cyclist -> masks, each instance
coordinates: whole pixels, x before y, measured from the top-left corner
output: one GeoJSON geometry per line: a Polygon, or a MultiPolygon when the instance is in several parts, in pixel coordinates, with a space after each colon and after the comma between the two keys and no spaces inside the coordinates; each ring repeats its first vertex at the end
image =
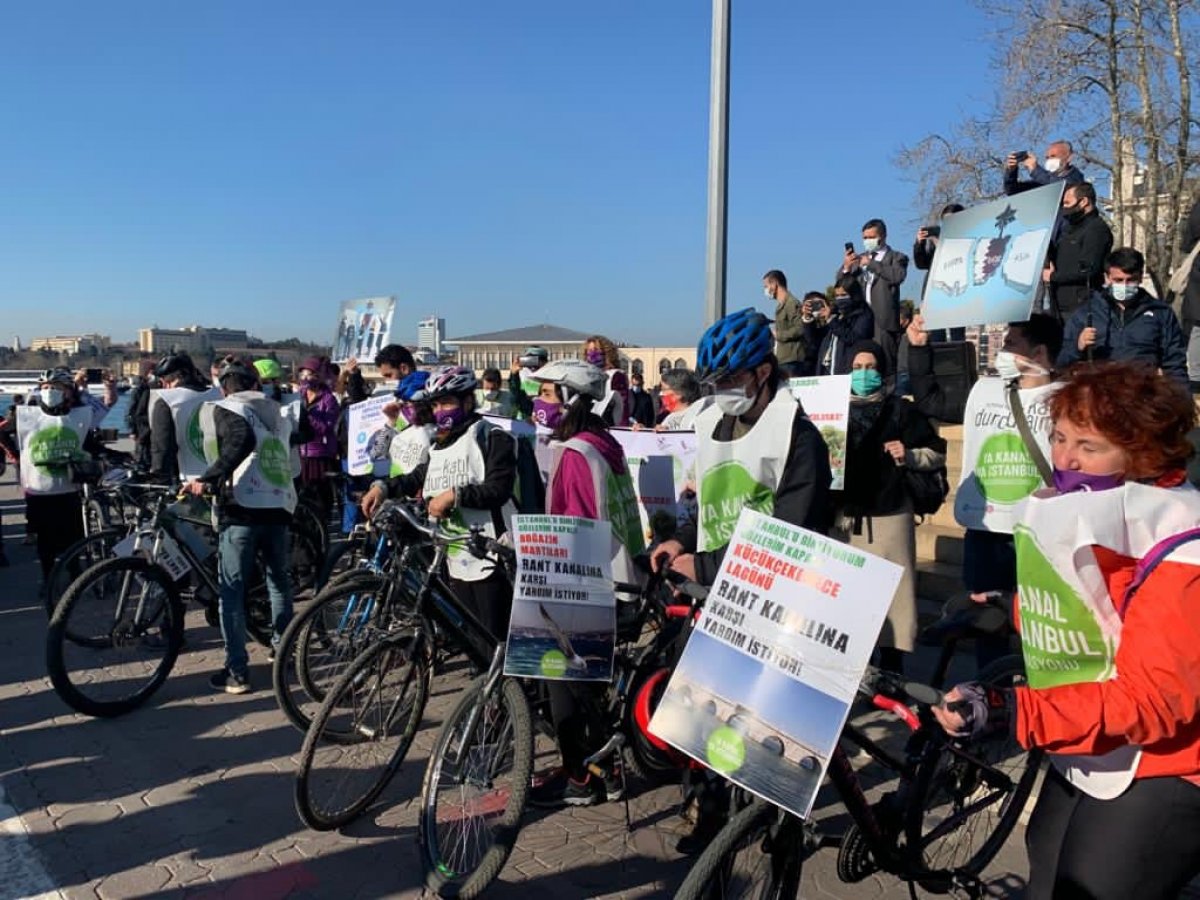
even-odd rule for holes
{"type": "Polygon", "coordinates": [[[987,692],[975,684],[958,685],[934,713],[948,733],[963,736],[1011,726],[1024,747],[1045,747],[1052,763],[1026,831],[1030,875],[1027,897],[1163,900],[1176,897],[1200,869],[1200,713],[1200,569],[1196,564],[1195,523],[1200,520],[1200,500],[1186,480],[1185,466],[1193,451],[1187,437],[1197,418],[1191,397],[1173,381],[1145,364],[1122,362],[1076,368],[1051,399],[1053,480],[1058,493],[1119,491],[1103,511],[1101,496],[1073,500],[1047,492],[1027,502],[1017,540],[1018,594],[1029,677],[1040,686],[987,692]],[[1129,545],[1156,542],[1140,560],[1128,557],[1129,545]]]}
{"type": "Polygon", "coordinates": [[[211,387],[186,353],[175,353],[163,357],[153,371],[162,387],[150,393],[150,421],[151,471],[165,481],[173,482],[180,478],[196,478],[208,468],[203,453],[199,414],[203,402],[221,399],[220,391],[211,387]]]}
{"type": "Polygon", "coordinates": [[[606,377],[606,387],[605,396],[597,408],[598,413],[609,425],[622,426],[628,425],[632,408],[628,376],[620,367],[619,353],[615,343],[605,336],[593,335],[585,341],[583,349],[586,361],[604,370],[606,377]]]}
{"type": "Polygon", "coordinates": [[[373,460],[385,461],[382,474],[393,476],[410,473],[418,466],[428,461],[434,421],[429,403],[425,401],[423,393],[429,378],[429,372],[416,371],[402,379],[394,392],[398,402],[389,404],[382,410],[390,425],[373,436],[370,455],[373,460]]]}
{"type": "Polygon", "coordinates": [[[246,639],[246,583],[255,570],[257,556],[263,561],[271,607],[274,645],[292,617],[292,598],[289,574],[289,528],[296,502],[289,452],[290,425],[282,416],[279,405],[258,390],[258,375],[251,366],[236,362],[224,365],[218,377],[224,399],[203,406],[201,420],[206,443],[215,442],[217,455],[204,474],[185,483],[184,490],[198,497],[208,491],[217,495],[217,523],[219,546],[220,624],[226,651],[224,667],[208,680],[214,690],[235,694],[246,694],[250,688],[246,639]]]}
{"type": "Polygon", "coordinates": [[[327,360],[310,356],[301,363],[297,373],[297,385],[299,392],[299,431],[304,441],[299,445],[300,477],[306,496],[316,503],[322,520],[326,520],[334,502],[334,487],[327,474],[338,469],[339,449],[337,439],[337,430],[340,408],[329,384],[331,374],[327,360]]]}
{"type": "MultiPolygon", "coordinates": [[[[535,380],[558,388],[564,396],[564,411],[554,430],[550,446],[552,458],[547,513],[609,521],[612,528],[613,580],[629,584],[639,581],[632,559],[645,549],[637,507],[637,496],[622,449],[593,408],[605,395],[608,380],[604,372],[594,365],[574,359],[550,363],[533,374],[535,380]]],[[[594,778],[584,765],[584,759],[602,743],[600,724],[587,718],[577,700],[578,691],[595,691],[603,688],[550,681],[548,688],[552,716],[563,761],[563,773],[538,786],[530,801],[540,806],[591,805],[604,799],[615,800],[621,797],[621,782],[616,771],[610,771],[604,779],[594,778]]]]}
{"type": "MultiPolygon", "coordinates": [[[[482,420],[475,406],[475,392],[479,384],[472,370],[462,367],[443,367],[431,376],[422,395],[432,404],[436,432],[427,463],[417,466],[412,472],[374,483],[364,496],[361,504],[364,514],[370,517],[385,498],[424,495],[430,518],[450,520],[453,526],[463,529],[478,524],[490,538],[505,533],[516,508],[513,499],[516,470],[516,449],[512,435],[482,420]]],[[[498,640],[505,640],[511,607],[511,588],[504,574],[493,562],[465,552],[451,554],[447,562],[448,583],[460,600],[498,640]]]]}
{"type": "Polygon", "coordinates": [[[532,379],[533,372],[545,365],[549,360],[549,354],[546,349],[538,346],[531,346],[519,357],[514,360],[510,371],[509,382],[509,391],[521,417],[528,419],[533,415],[533,398],[537,396],[541,384],[532,379]]]}
{"type": "Polygon", "coordinates": [[[477,406],[482,413],[500,416],[507,418],[515,418],[517,414],[517,406],[513,395],[510,390],[501,388],[501,376],[499,370],[495,368],[488,368],[483,371],[481,388],[477,391],[477,406]]]}
{"type": "Polygon", "coordinates": [[[262,391],[267,397],[278,402],[282,402],[283,396],[282,385],[283,371],[278,361],[270,358],[255,360],[253,364],[258,376],[262,391]]]}

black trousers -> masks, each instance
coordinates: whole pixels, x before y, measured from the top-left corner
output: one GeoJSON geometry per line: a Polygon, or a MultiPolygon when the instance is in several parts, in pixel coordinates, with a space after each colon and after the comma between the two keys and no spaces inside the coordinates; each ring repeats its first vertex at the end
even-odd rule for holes
{"type": "Polygon", "coordinates": [[[1200,870],[1200,787],[1176,777],[1137,779],[1119,798],[1099,801],[1073,787],[1052,768],[1048,773],[1026,832],[1030,874],[1028,900],[1166,900],[1174,898],[1200,870]]]}
{"type": "Polygon", "coordinates": [[[477,581],[465,581],[447,577],[447,584],[461,603],[476,616],[498,641],[506,641],[511,612],[512,598],[512,587],[502,573],[494,572],[485,579],[477,581]]]}
{"type": "Polygon", "coordinates": [[[48,576],[57,556],[83,536],[82,507],[80,493],[74,491],[63,494],[26,494],[26,519],[29,526],[36,533],[38,554],[44,579],[48,576]]]}

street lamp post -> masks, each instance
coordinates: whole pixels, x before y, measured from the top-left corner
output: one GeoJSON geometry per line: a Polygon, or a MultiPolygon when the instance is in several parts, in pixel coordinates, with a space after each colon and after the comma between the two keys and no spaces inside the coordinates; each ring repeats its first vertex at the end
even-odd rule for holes
{"type": "Polygon", "coordinates": [[[711,56],[709,157],[708,180],[705,326],[709,325],[725,315],[726,305],[728,155],[729,83],[731,0],[713,0],[712,50],[711,56]]]}

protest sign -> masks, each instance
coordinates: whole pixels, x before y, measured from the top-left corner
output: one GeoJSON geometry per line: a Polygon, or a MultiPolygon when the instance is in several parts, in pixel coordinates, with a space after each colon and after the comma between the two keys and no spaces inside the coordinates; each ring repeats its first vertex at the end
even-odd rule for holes
{"type": "Polygon", "coordinates": [[[851,375],[833,375],[829,376],[788,379],[788,387],[809,418],[819,430],[828,448],[832,475],[831,490],[841,490],[844,486],[847,433],[849,418],[850,389],[851,375]]]}
{"type": "Polygon", "coordinates": [[[544,482],[547,482],[547,490],[551,463],[551,454],[549,448],[551,429],[525,421],[497,415],[485,414],[481,417],[494,426],[511,433],[516,437],[528,441],[533,447],[539,468],[544,482]]]}
{"type": "Polygon", "coordinates": [[[343,302],[340,307],[337,327],[333,343],[332,361],[340,364],[352,358],[365,362],[373,362],[378,351],[389,343],[395,306],[395,297],[375,297],[343,302]]]}
{"type": "Polygon", "coordinates": [[[612,429],[610,433],[622,447],[638,499],[638,511],[644,535],[649,541],[657,529],[652,525],[657,514],[664,514],[673,527],[695,518],[695,474],[696,438],[694,432],[612,429]]]}
{"type": "Polygon", "coordinates": [[[799,816],[807,817],[902,573],[899,566],[849,546],[745,508],[739,518],[715,584],[649,727],[652,732],[742,787],[799,816]]]}
{"type": "Polygon", "coordinates": [[[985,203],[945,217],[923,295],[921,311],[927,329],[1003,323],[1028,319],[1041,282],[1048,248],[1053,235],[1064,186],[1060,182],[985,203]]]}
{"type": "Polygon", "coordinates": [[[347,418],[347,470],[350,475],[364,475],[373,474],[385,478],[389,473],[388,444],[376,437],[382,428],[391,430],[383,411],[384,406],[397,401],[392,394],[369,397],[368,399],[349,406],[347,418]]]}
{"type": "MultiPolygon", "coordinates": [[[[955,518],[963,527],[1012,534],[1018,504],[1045,484],[1012,416],[1007,396],[1008,386],[999,378],[982,378],[975,384],[968,398],[964,419],[963,463],[960,482],[955,495],[955,518]]],[[[1044,459],[1050,459],[1049,438],[1051,427],[1048,402],[1059,385],[1053,384],[1019,391],[1020,406],[1044,459]]]]}
{"type": "Polygon", "coordinates": [[[615,596],[611,574],[612,536],[609,522],[564,516],[518,515],[512,520],[517,559],[517,581],[515,585],[504,668],[505,675],[556,680],[585,681],[609,681],[612,675],[616,625],[615,596]]]}

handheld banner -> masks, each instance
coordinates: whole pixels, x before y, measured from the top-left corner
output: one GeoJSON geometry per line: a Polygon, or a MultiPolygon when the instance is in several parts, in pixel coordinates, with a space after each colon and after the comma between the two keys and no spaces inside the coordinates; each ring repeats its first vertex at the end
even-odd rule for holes
{"type": "Polygon", "coordinates": [[[831,490],[840,490],[844,489],[845,469],[845,458],[851,388],[849,374],[789,379],[788,386],[808,417],[819,430],[828,448],[832,475],[831,490]]]}
{"type": "Polygon", "coordinates": [[[390,296],[346,301],[341,304],[333,345],[332,362],[340,364],[353,358],[366,362],[373,361],[379,350],[389,343],[396,299],[390,296]]]}
{"type": "Polygon", "coordinates": [[[944,218],[921,305],[925,328],[933,329],[1028,320],[1039,287],[1064,188],[1061,184],[1049,185],[975,206],[944,218]]]}
{"type": "Polygon", "coordinates": [[[390,443],[390,435],[387,441],[380,441],[376,436],[384,429],[392,430],[382,410],[387,404],[397,402],[392,393],[369,398],[349,407],[347,422],[347,470],[350,475],[364,475],[373,474],[385,478],[389,473],[388,447],[390,443]]]}
{"type": "Polygon", "coordinates": [[[563,516],[515,515],[513,528],[517,557],[517,581],[515,585],[505,660],[504,675],[571,681],[610,681],[612,674],[616,632],[616,601],[611,574],[612,538],[609,522],[563,516]]]}
{"type": "MultiPolygon", "coordinates": [[[[983,378],[976,383],[969,395],[964,416],[964,440],[961,478],[955,495],[955,519],[963,527],[1012,534],[1018,505],[1044,484],[1036,465],[1025,444],[1010,410],[1007,396],[1008,386],[998,378],[983,378]]],[[[1021,408],[1043,457],[1050,460],[1049,440],[1051,429],[1048,401],[1060,385],[1053,383],[1047,386],[1018,391],[1021,408]]]]}
{"type": "Polygon", "coordinates": [[[745,508],[739,518],[715,584],[650,725],[652,732],[737,784],[802,818],[808,815],[903,571],[899,566],[833,540],[745,508]]]}
{"type": "Polygon", "coordinates": [[[612,429],[610,433],[622,447],[638,499],[638,511],[645,539],[651,540],[662,527],[655,528],[655,517],[666,516],[673,527],[696,519],[695,480],[696,439],[694,432],[612,429]]]}

